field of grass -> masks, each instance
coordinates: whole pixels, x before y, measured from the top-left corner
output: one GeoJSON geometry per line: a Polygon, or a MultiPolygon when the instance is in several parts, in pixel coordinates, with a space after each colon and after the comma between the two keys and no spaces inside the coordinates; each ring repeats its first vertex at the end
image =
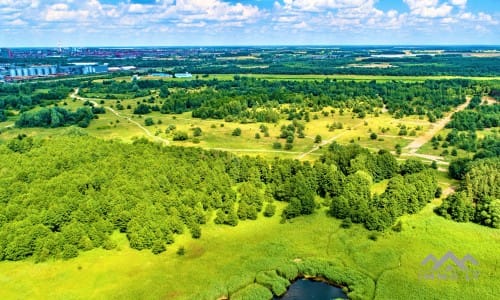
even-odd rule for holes
{"type": "MultiPolygon", "coordinates": [[[[163,114],[156,112],[141,116],[133,114],[133,109],[141,99],[130,99],[120,101],[125,108],[129,105],[132,109],[108,111],[91,122],[90,126],[84,130],[90,135],[106,139],[117,139],[128,142],[143,136],[153,140],[167,140],[169,144],[174,145],[226,150],[240,154],[273,157],[278,156],[284,158],[300,158],[306,160],[315,160],[321,151],[308,152],[317,146],[314,141],[316,136],[320,135],[323,143],[336,141],[345,144],[354,142],[375,151],[382,149],[394,151],[396,145],[406,146],[417,136],[424,133],[429,127],[430,123],[415,116],[395,119],[387,113],[382,113],[377,116],[369,114],[363,119],[357,118],[347,110],[341,115],[338,110],[324,107],[323,112],[329,112],[327,117],[321,112],[312,112],[310,122],[301,121],[305,126],[305,138],[295,137],[292,149],[284,150],[285,140],[279,138],[281,126],[291,124],[284,114],[278,123],[252,123],[242,124],[238,122],[229,122],[222,120],[192,118],[191,113],[175,114],[163,114]],[[188,141],[173,141],[174,134],[179,131],[188,133],[189,137],[188,141]],[[415,130],[416,136],[399,136],[399,125],[406,125],[408,132],[415,130]],[[202,129],[202,134],[196,142],[193,136],[193,130],[196,126],[202,129]],[[264,136],[259,128],[262,124],[269,128],[269,137],[264,136]],[[152,118],[155,123],[151,126],[145,126],[145,118],[152,118]],[[342,123],[343,129],[329,129],[335,123],[342,123]],[[233,136],[232,132],[237,128],[241,128],[241,136],[233,136]],[[282,143],[282,149],[273,149],[274,142],[282,143]],[[372,132],[376,133],[378,137],[374,140],[369,137],[372,132]],[[175,130],[166,130],[171,126],[175,126],[175,130]],[[261,136],[259,140],[255,137],[257,133],[261,136]],[[388,131],[382,132],[383,127],[388,131]]],[[[24,133],[28,135],[49,136],[63,132],[63,129],[23,128],[11,128],[1,133],[0,138],[7,139],[15,137],[19,134],[24,133]]],[[[83,101],[67,99],[64,108],[75,110],[83,105],[83,101]]],[[[100,100],[95,100],[98,104],[110,108],[114,108],[117,100],[105,100],[102,105],[100,100]]],[[[11,124],[13,120],[1,124],[11,124]]]]}
{"type": "Polygon", "coordinates": [[[163,254],[155,255],[148,251],[138,251],[130,249],[124,236],[120,234],[113,235],[119,245],[117,249],[108,251],[99,249],[83,253],[77,258],[66,261],[54,261],[36,264],[30,261],[0,263],[0,299],[215,299],[221,296],[227,296],[252,283],[258,272],[276,269],[294,260],[309,259],[319,259],[331,261],[367,275],[376,282],[375,299],[494,299],[500,292],[500,275],[498,271],[498,256],[494,249],[500,248],[500,235],[497,230],[469,223],[456,223],[434,215],[431,208],[437,204],[437,200],[417,215],[402,217],[403,228],[402,232],[389,231],[378,235],[375,241],[368,238],[371,233],[356,224],[351,229],[340,229],[338,220],[326,216],[324,211],[311,216],[298,218],[289,223],[280,224],[278,216],[267,218],[260,216],[257,221],[242,221],[236,228],[212,224],[204,226],[202,238],[197,241],[182,235],[163,254]],[[451,250],[460,258],[469,253],[479,262],[479,278],[470,282],[464,279],[450,280],[430,280],[423,277],[425,270],[421,262],[429,253],[439,257],[451,250]],[[182,256],[175,253],[182,245],[187,252],[182,256]]]}

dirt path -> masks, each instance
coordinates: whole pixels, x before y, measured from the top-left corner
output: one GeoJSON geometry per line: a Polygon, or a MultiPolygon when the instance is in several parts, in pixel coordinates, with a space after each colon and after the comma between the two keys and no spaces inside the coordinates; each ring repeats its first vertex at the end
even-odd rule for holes
{"type": "Polygon", "coordinates": [[[204,149],[217,150],[221,151],[234,152],[249,152],[268,153],[276,153],[295,154],[300,154],[301,152],[288,151],[280,150],[272,150],[252,149],[242,149],[226,148],[214,147],[216,148],[204,147],[204,149]]]}
{"type": "MultiPolygon", "coordinates": [[[[313,147],[311,150],[304,152],[299,155],[298,155],[296,159],[302,159],[308,155],[320,149],[320,147],[324,146],[331,143],[335,140],[349,132],[346,130],[338,134],[333,136],[330,138],[326,140],[325,140],[318,144],[313,146],[313,147]]],[[[363,125],[364,125],[364,122],[362,122],[351,128],[354,129],[363,125]]]]}
{"type": "MultiPolygon", "coordinates": [[[[156,136],[153,134],[145,127],[136,121],[131,118],[127,116],[122,115],[112,108],[111,107],[103,106],[104,108],[112,113],[118,117],[126,120],[132,123],[138,127],[146,133],[146,135],[152,138],[157,141],[161,142],[165,145],[169,145],[169,141],[160,137],[156,136]]],[[[94,100],[100,100],[98,99],[86,98],[78,96],[79,89],[78,88],[69,96],[72,98],[82,101],[88,101],[94,105],[95,107],[99,107],[100,105],[94,100]]]]}
{"type": "Polygon", "coordinates": [[[490,96],[486,96],[481,100],[486,101],[487,105],[493,105],[499,102],[497,100],[490,96]]]}
{"type": "Polygon", "coordinates": [[[405,148],[409,153],[414,154],[425,144],[431,140],[433,136],[434,136],[441,130],[442,130],[451,119],[452,115],[457,112],[464,110],[467,107],[471,100],[471,98],[467,96],[467,101],[463,104],[457,107],[454,111],[438,121],[436,123],[432,124],[430,129],[424,134],[420,136],[407,146],[405,148]]]}

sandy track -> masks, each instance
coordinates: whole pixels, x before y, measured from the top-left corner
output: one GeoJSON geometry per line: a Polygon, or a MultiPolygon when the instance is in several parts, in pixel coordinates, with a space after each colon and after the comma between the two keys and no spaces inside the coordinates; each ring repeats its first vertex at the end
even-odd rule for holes
{"type": "Polygon", "coordinates": [[[438,132],[442,130],[451,119],[452,115],[457,112],[464,110],[467,107],[471,100],[471,98],[467,96],[467,101],[463,104],[457,107],[454,111],[438,121],[436,123],[432,124],[430,129],[424,134],[418,137],[411,143],[407,146],[405,148],[409,153],[414,154],[425,144],[431,140],[433,136],[435,136],[438,132]]]}
{"type": "MultiPolygon", "coordinates": [[[[169,141],[160,137],[156,136],[153,134],[145,127],[136,121],[131,118],[127,116],[122,115],[112,108],[111,107],[103,106],[104,108],[112,113],[118,117],[126,120],[140,128],[140,129],[146,133],[146,135],[164,144],[164,145],[168,145],[169,141]]],[[[100,105],[94,100],[101,100],[99,99],[86,98],[78,96],[79,89],[78,88],[69,96],[72,98],[82,101],[88,101],[94,105],[95,107],[99,107],[100,105]]]]}

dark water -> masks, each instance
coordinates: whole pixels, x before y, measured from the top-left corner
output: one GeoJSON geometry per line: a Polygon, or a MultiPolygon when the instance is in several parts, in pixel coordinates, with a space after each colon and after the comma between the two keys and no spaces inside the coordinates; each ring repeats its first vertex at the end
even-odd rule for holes
{"type": "Polygon", "coordinates": [[[306,279],[301,279],[296,281],[290,286],[288,290],[283,296],[279,297],[275,297],[274,299],[285,300],[329,300],[338,298],[347,299],[346,295],[341,288],[336,287],[323,282],[314,281],[306,279]]]}

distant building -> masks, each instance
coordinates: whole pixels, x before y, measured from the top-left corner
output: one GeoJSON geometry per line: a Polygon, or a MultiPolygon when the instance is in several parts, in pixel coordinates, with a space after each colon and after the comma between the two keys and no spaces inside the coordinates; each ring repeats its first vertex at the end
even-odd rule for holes
{"type": "Polygon", "coordinates": [[[166,73],[153,73],[149,76],[158,77],[167,78],[171,78],[174,77],[170,74],[166,73]]]}
{"type": "Polygon", "coordinates": [[[12,54],[10,50],[11,49],[3,48],[1,49],[0,50],[0,57],[3,58],[11,58],[12,54]]]}
{"type": "Polygon", "coordinates": [[[175,73],[174,76],[176,78],[192,78],[192,74],[187,72],[183,73],[175,73]]]}

